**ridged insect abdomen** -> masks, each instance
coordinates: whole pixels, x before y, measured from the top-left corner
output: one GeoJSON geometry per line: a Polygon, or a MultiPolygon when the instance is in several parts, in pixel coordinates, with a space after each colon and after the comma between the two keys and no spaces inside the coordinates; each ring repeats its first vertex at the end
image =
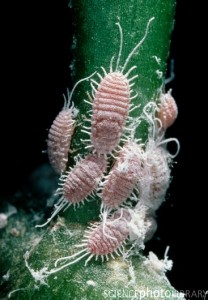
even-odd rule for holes
{"type": "Polygon", "coordinates": [[[53,123],[49,131],[47,143],[47,151],[49,160],[51,165],[56,172],[60,174],[61,173],[65,171],[68,159],[68,155],[72,136],[74,131],[74,126],[75,122],[72,118],[72,110],[70,109],[63,109],[58,115],[53,122],[53,123]]]}
{"type": "Polygon", "coordinates": [[[102,201],[104,206],[108,208],[116,208],[120,206],[123,202],[129,198],[139,179],[141,175],[142,151],[140,146],[135,142],[131,141],[126,143],[120,152],[116,162],[103,184],[103,189],[101,195],[102,201]]]}
{"type": "Polygon", "coordinates": [[[146,152],[146,157],[144,160],[144,168],[143,175],[139,183],[140,199],[141,203],[149,208],[154,211],[158,209],[162,202],[164,201],[166,193],[170,183],[170,169],[168,163],[168,151],[159,146],[146,152]]]}
{"type": "Polygon", "coordinates": [[[75,166],[68,174],[61,177],[62,183],[62,187],[57,190],[57,194],[61,194],[61,198],[59,199],[58,203],[54,205],[54,211],[51,216],[44,224],[40,225],[36,225],[36,227],[43,227],[49,223],[58,213],[64,209],[66,209],[73,204],[79,204],[88,196],[92,193],[97,186],[107,166],[107,162],[104,156],[89,155],[78,162],[75,166]]]}
{"type": "Polygon", "coordinates": [[[123,245],[128,236],[129,233],[127,224],[125,220],[123,219],[119,219],[121,220],[115,221],[115,220],[111,223],[105,225],[105,230],[103,230],[103,225],[102,223],[98,226],[93,229],[89,232],[87,246],[89,253],[100,256],[105,255],[111,254],[119,249],[119,247],[123,245]]]}
{"type": "Polygon", "coordinates": [[[159,109],[157,115],[157,116],[161,122],[162,127],[166,130],[169,127],[174,123],[177,117],[178,113],[178,109],[175,101],[172,95],[170,90],[169,92],[165,94],[161,94],[160,98],[159,109]]]}
{"type": "Polygon", "coordinates": [[[113,56],[110,65],[110,71],[108,74],[105,69],[101,67],[104,72],[104,78],[99,73],[98,75],[101,80],[99,83],[92,79],[92,83],[91,85],[93,89],[92,93],[93,99],[92,110],[91,139],[92,145],[98,154],[107,154],[112,152],[118,145],[122,134],[124,132],[126,120],[129,114],[130,102],[133,99],[137,97],[137,94],[131,97],[131,87],[135,84],[130,82],[139,76],[135,75],[129,78],[129,74],[136,69],[136,66],[131,67],[125,74],[124,72],[131,58],[143,43],[146,38],[150,24],[154,18],[151,18],[148,22],[143,38],[140,41],[132,50],[127,57],[123,66],[120,66],[120,62],[123,45],[123,32],[120,23],[115,23],[118,25],[120,33],[120,46],[115,70],[113,70],[113,56]],[[97,85],[97,89],[93,84],[93,83],[97,85]]]}
{"type": "Polygon", "coordinates": [[[62,174],[66,169],[68,160],[68,156],[70,148],[71,140],[74,131],[75,123],[72,117],[75,117],[76,111],[73,105],[70,107],[71,103],[71,99],[74,92],[77,86],[82,82],[92,77],[95,73],[89,76],[78,81],[74,86],[70,95],[67,88],[67,99],[64,94],[64,106],[62,110],[57,116],[54,121],[49,131],[47,143],[47,151],[49,159],[51,165],[57,173],[62,174]]]}
{"type": "Polygon", "coordinates": [[[93,105],[92,128],[92,143],[97,152],[104,154],[111,152],[118,144],[125,125],[126,120],[128,115],[130,102],[130,90],[129,83],[126,77],[119,72],[113,72],[106,75],[101,81],[95,94],[95,97],[93,105]]]}
{"type": "Polygon", "coordinates": [[[82,243],[76,246],[78,248],[83,248],[80,251],[70,256],[57,259],[55,263],[55,268],[61,261],[65,261],[69,260],[69,262],[62,265],[53,271],[57,272],[68,266],[73,264],[85,257],[88,256],[87,260],[85,262],[85,266],[94,256],[96,259],[101,258],[104,262],[104,258],[109,259],[109,254],[113,258],[115,258],[113,254],[116,253],[119,257],[119,250],[122,255],[124,250],[123,246],[129,234],[128,224],[127,223],[127,219],[121,215],[117,219],[113,217],[106,219],[104,223],[103,222],[92,225],[89,230],[86,231],[82,243]]]}
{"type": "Polygon", "coordinates": [[[104,156],[89,155],[78,162],[73,169],[69,172],[67,176],[64,180],[62,191],[64,199],[71,203],[78,203],[85,199],[97,186],[107,166],[107,162],[104,156]]]}

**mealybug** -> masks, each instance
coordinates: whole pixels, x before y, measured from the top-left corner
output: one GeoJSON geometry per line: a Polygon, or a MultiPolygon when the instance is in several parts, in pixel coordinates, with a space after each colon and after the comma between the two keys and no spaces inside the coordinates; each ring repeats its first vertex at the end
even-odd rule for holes
{"type": "Polygon", "coordinates": [[[75,110],[73,104],[70,109],[71,99],[74,91],[78,84],[92,77],[95,73],[90,76],[85,78],[78,81],[74,86],[70,95],[67,89],[68,96],[67,100],[64,94],[64,106],[61,112],[57,116],[54,121],[49,131],[47,143],[47,151],[49,160],[51,165],[55,171],[59,174],[63,173],[66,169],[70,147],[71,140],[74,130],[74,126],[75,122],[73,118],[75,110]]]}
{"type": "Polygon", "coordinates": [[[105,180],[102,184],[103,186],[101,195],[103,206],[106,208],[116,208],[123,204],[125,200],[130,197],[139,179],[139,176],[141,176],[142,152],[141,147],[134,141],[128,141],[124,146],[119,153],[117,160],[109,174],[107,175],[105,180]]]}
{"type": "Polygon", "coordinates": [[[123,254],[124,250],[123,246],[128,236],[128,231],[127,220],[121,214],[117,219],[113,216],[107,219],[103,222],[92,225],[86,233],[85,233],[83,241],[81,244],[76,246],[77,247],[85,248],[84,249],[68,257],[64,257],[59,259],[55,262],[55,267],[61,260],[70,260],[73,258],[78,257],[78,258],[60,267],[59,270],[72,264],[80,260],[85,256],[89,256],[87,260],[85,261],[85,265],[95,256],[96,261],[100,257],[104,262],[104,258],[109,261],[109,255],[114,259],[114,253],[117,255],[123,254]]]}
{"type": "Polygon", "coordinates": [[[171,90],[167,92],[169,93],[163,94],[163,92],[160,96],[159,108],[157,114],[158,119],[161,121],[162,127],[165,130],[173,124],[177,117],[178,113],[178,109],[175,101],[171,94],[171,90]]]}
{"type": "Polygon", "coordinates": [[[96,260],[99,258],[109,260],[109,256],[115,259],[114,254],[119,256],[124,254],[124,248],[125,242],[128,237],[128,228],[126,219],[121,214],[120,217],[116,218],[113,216],[105,221],[105,225],[103,222],[92,225],[89,230],[85,232],[84,238],[81,244],[74,246],[77,248],[81,247],[83,249],[69,256],[60,258],[55,261],[55,268],[48,270],[47,266],[39,270],[34,270],[29,266],[28,261],[30,253],[27,251],[24,257],[26,266],[34,278],[45,284],[45,279],[52,274],[56,273],[69,266],[74,264],[79,261],[84,257],[89,256],[85,262],[85,266],[94,256],[96,260]],[[60,262],[65,264],[58,265],[60,262]],[[68,263],[64,263],[67,261],[69,261],[68,263]]]}
{"type": "Polygon", "coordinates": [[[155,116],[158,107],[154,102],[150,102],[144,107],[143,112],[145,120],[149,123],[149,133],[147,145],[145,150],[143,154],[143,160],[142,175],[138,183],[140,203],[145,206],[149,208],[149,210],[153,212],[158,209],[162,202],[164,201],[165,195],[170,183],[170,171],[169,164],[172,163],[172,159],[178,154],[180,147],[179,143],[177,139],[173,138],[164,139],[164,132],[161,121],[157,118],[155,116]],[[167,144],[169,142],[175,142],[177,146],[177,152],[173,155],[171,154],[162,146],[167,144]]]}
{"type": "Polygon", "coordinates": [[[74,204],[78,203],[85,199],[97,186],[106,168],[107,162],[104,156],[99,156],[91,154],[80,160],[75,166],[63,179],[63,186],[61,189],[64,199],[74,204]]]}
{"type": "Polygon", "coordinates": [[[154,149],[150,149],[145,152],[145,157],[143,160],[143,172],[139,182],[139,190],[140,194],[139,195],[140,203],[144,205],[150,209],[150,211],[155,211],[161,204],[164,201],[166,193],[170,183],[170,169],[168,163],[168,152],[164,148],[160,147],[155,147],[154,149]]]}
{"type": "Polygon", "coordinates": [[[107,154],[112,152],[118,144],[121,136],[124,130],[126,120],[128,116],[130,105],[130,100],[138,96],[137,95],[131,96],[131,88],[135,83],[131,83],[138,75],[133,76],[132,78],[128,79],[129,74],[137,67],[135,66],[131,67],[124,75],[124,72],[128,63],[133,55],[145,40],[147,35],[150,24],[154,18],[151,18],[148,23],[146,29],[144,36],[140,42],[133,49],[128,56],[123,66],[119,67],[123,44],[123,36],[122,29],[119,23],[115,23],[118,25],[121,37],[120,42],[120,46],[115,72],[112,67],[113,61],[113,57],[111,60],[109,73],[102,67],[104,74],[103,78],[99,73],[98,75],[101,80],[99,83],[92,79],[92,87],[93,89],[92,94],[94,100],[92,104],[92,113],[91,136],[92,145],[98,154],[107,154]],[[97,85],[97,90],[94,86],[93,83],[97,85]]]}
{"type": "Polygon", "coordinates": [[[75,167],[70,170],[66,175],[62,175],[61,179],[63,182],[62,187],[57,190],[57,193],[62,195],[60,199],[56,205],[55,204],[55,209],[51,217],[47,221],[47,222],[41,225],[37,225],[36,227],[42,227],[48,224],[62,209],[66,209],[73,204],[79,204],[88,196],[94,191],[98,184],[107,166],[107,162],[104,156],[99,156],[90,154],[76,163],[75,167]]]}
{"type": "Polygon", "coordinates": [[[60,174],[65,171],[68,159],[69,150],[72,136],[74,131],[74,124],[75,122],[72,117],[72,109],[74,108],[66,108],[66,106],[64,106],[63,110],[60,112],[53,122],[53,123],[49,131],[47,143],[47,151],[49,160],[51,165],[55,171],[59,174],[60,174]]]}

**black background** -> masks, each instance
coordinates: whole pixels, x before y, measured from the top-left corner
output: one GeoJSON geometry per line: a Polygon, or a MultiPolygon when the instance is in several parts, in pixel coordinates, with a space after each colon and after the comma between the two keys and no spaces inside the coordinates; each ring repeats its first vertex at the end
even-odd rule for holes
{"type": "MultiPolygon", "coordinates": [[[[1,42],[3,53],[1,57],[2,86],[1,91],[0,137],[1,143],[0,168],[2,177],[0,195],[13,194],[26,180],[33,169],[47,160],[47,156],[41,153],[46,147],[47,128],[51,125],[51,121],[62,106],[63,102],[62,95],[71,84],[69,66],[71,58],[70,50],[71,38],[71,15],[65,0],[54,1],[42,0],[9,3],[3,12],[3,20],[1,42]]],[[[168,275],[173,286],[179,290],[208,290],[208,279],[206,282],[207,262],[207,215],[206,204],[208,200],[207,193],[207,148],[205,144],[207,137],[206,123],[208,119],[206,105],[207,99],[206,80],[205,29],[205,20],[202,16],[203,8],[189,0],[177,2],[176,21],[171,44],[171,56],[175,61],[175,70],[176,78],[170,85],[173,89],[173,94],[178,104],[179,114],[177,121],[167,134],[176,137],[180,140],[181,150],[173,171],[174,178],[169,191],[169,199],[158,212],[158,220],[159,226],[156,236],[147,246],[147,251],[152,250],[162,259],[166,246],[170,246],[169,257],[174,260],[174,268],[168,275]]]]}

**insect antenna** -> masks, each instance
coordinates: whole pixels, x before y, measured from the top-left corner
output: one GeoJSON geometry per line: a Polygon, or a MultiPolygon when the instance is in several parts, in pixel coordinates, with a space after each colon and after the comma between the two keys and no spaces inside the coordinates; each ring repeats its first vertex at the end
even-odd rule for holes
{"type": "Polygon", "coordinates": [[[120,34],[120,44],[118,56],[116,66],[116,71],[118,71],[119,66],[120,62],[121,54],[122,56],[123,42],[123,32],[121,26],[119,22],[117,22],[116,25],[118,26],[120,34]]]}
{"type": "MultiPolygon", "coordinates": [[[[56,268],[58,264],[60,261],[72,260],[71,259],[78,256],[84,252],[85,252],[85,254],[84,256],[79,257],[79,259],[80,259],[90,253],[87,252],[86,254],[87,249],[86,251],[86,249],[83,249],[70,256],[62,257],[56,260],[54,264],[56,268]]],[[[66,266],[65,264],[64,266],[66,266]]],[[[76,260],[77,262],[77,259],[76,260]]]]}
{"type": "Polygon", "coordinates": [[[114,56],[112,56],[110,63],[110,73],[114,72],[113,71],[113,64],[114,56]]]}
{"type": "Polygon", "coordinates": [[[155,18],[153,16],[148,22],[146,28],[145,33],[143,37],[139,43],[135,46],[128,56],[125,62],[123,67],[122,68],[121,72],[123,73],[128,63],[133,55],[143,43],[144,42],[146,38],[148,33],[149,27],[151,23],[155,18]]]}
{"type": "Polygon", "coordinates": [[[68,88],[67,91],[67,98],[68,98],[67,100],[65,95],[63,95],[64,99],[64,109],[68,109],[70,105],[73,94],[76,88],[80,83],[89,79],[95,75],[97,73],[96,72],[92,73],[90,76],[80,79],[82,80],[77,81],[75,85],[74,85],[72,90],[70,94],[68,88]]]}
{"type": "Polygon", "coordinates": [[[145,105],[144,109],[143,107],[143,112],[145,116],[145,120],[151,125],[152,135],[153,139],[155,139],[156,135],[156,125],[154,120],[153,117],[157,108],[157,106],[155,102],[152,101],[145,105]],[[147,108],[154,110],[152,111],[151,112],[150,114],[147,109],[149,109],[147,108]]]}
{"type": "Polygon", "coordinates": [[[66,208],[67,204],[70,205],[68,201],[63,199],[64,198],[61,198],[58,203],[54,205],[54,209],[55,208],[53,213],[52,213],[51,217],[47,219],[47,221],[43,224],[34,226],[37,228],[45,227],[62,209],[66,208]]]}

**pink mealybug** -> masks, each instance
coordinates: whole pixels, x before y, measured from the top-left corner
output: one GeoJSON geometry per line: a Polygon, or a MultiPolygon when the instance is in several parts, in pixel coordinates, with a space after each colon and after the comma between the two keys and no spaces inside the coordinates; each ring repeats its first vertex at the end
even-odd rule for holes
{"type": "Polygon", "coordinates": [[[67,100],[64,94],[64,106],[53,122],[53,123],[49,131],[47,143],[47,150],[49,161],[54,170],[59,174],[63,173],[66,169],[70,147],[71,140],[74,130],[75,122],[74,118],[76,111],[73,105],[70,107],[72,95],[73,95],[74,91],[78,84],[92,77],[95,73],[90,76],[85,78],[78,81],[74,86],[72,90],[70,96],[67,89],[68,98],[67,100]]]}
{"type": "Polygon", "coordinates": [[[26,251],[25,258],[25,262],[26,266],[31,273],[33,277],[43,283],[45,283],[45,279],[49,276],[58,272],[69,266],[74,264],[87,257],[85,262],[85,266],[94,256],[97,261],[100,257],[103,263],[105,258],[108,262],[109,258],[115,259],[114,255],[119,256],[128,257],[128,250],[126,253],[124,246],[128,239],[136,245],[143,249],[143,243],[148,235],[151,226],[145,215],[140,208],[140,213],[134,211],[130,209],[119,209],[111,216],[108,218],[106,212],[104,212],[102,221],[93,224],[86,230],[83,238],[80,244],[74,246],[77,248],[81,248],[81,250],[69,256],[61,257],[55,261],[55,268],[50,270],[46,267],[39,270],[34,270],[29,266],[28,261],[30,253],[26,251]]]}
{"type": "Polygon", "coordinates": [[[83,258],[88,256],[85,262],[85,266],[94,256],[96,260],[100,257],[104,262],[104,259],[109,260],[109,256],[115,259],[114,254],[119,256],[124,254],[124,246],[128,237],[128,227],[126,217],[121,213],[117,219],[113,216],[105,220],[105,222],[101,222],[91,225],[89,229],[85,233],[84,238],[80,244],[75,246],[75,248],[84,248],[79,251],[69,256],[58,258],[55,262],[55,268],[48,270],[47,266],[39,270],[34,270],[29,266],[28,261],[30,254],[27,250],[24,257],[26,266],[34,278],[42,283],[45,283],[45,279],[52,274],[56,273],[71,265],[72,265],[79,261],[83,258]]]}
{"type": "Polygon", "coordinates": [[[107,162],[104,156],[98,156],[94,154],[90,154],[76,163],[76,164],[66,175],[62,175],[60,180],[63,182],[62,187],[57,190],[57,194],[61,194],[61,198],[55,206],[55,209],[52,215],[44,224],[40,225],[36,225],[36,227],[42,227],[46,225],[62,210],[66,210],[69,206],[74,205],[78,205],[90,195],[96,188],[107,166],[107,162]]]}
{"type": "Polygon", "coordinates": [[[147,144],[145,150],[143,154],[143,162],[142,175],[139,181],[138,186],[140,194],[139,195],[140,203],[148,208],[153,212],[158,209],[162,202],[164,201],[166,193],[170,183],[170,170],[169,166],[172,162],[172,160],[178,153],[180,149],[180,144],[176,138],[172,138],[164,139],[164,132],[161,120],[155,117],[155,113],[158,108],[155,102],[150,102],[144,107],[143,111],[144,115],[144,119],[149,123],[149,135],[147,144]],[[177,146],[177,150],[174,155],[170,154],[164,147],[168,142],[175,142],[177,146]]]}
{"type": "Polygon", "coordinates": [[[103,206],[110,209],[117,208],[127,200],[131,195],[141,175],[142,154],[142,150],[140,146],[134,141],[128,141],[124,146],[119,153],[118,157],[110,173],[106,177],[105,181],[101,185],[103,186],[101,194],[102,202],[103,206]]]}
{"type": "Polygon", "coordinates": [[[63,187],[60,189],[63,194],[64,199],[66,199],[74,204],[79,203],[83,200],[95,189],[99,182],[107,166],[107,162],[104,156],[98,156],[94,154],[90,154],[79,161],[75,166],[63,179],[63,187]]]}
{"type": "Polygon", "coordinates": [[[138,75],[133,76],[132,78],[128,79],[129,74],[137,67],[135,66],[131,67],[125,75],[124,72],[131,58],[145,40],[147,35],[150,24],[154,18],[151,18],[147,25],[144,36],[140,42],[133,49],[128,56],[123,66],[119,67],[122,52],[123,42],[123,36],[122,29],[119,23],[115,23],[118,25],[121,37],[120,42],[120,46],[115,72],[112,67],[113,61],[113,57],[111,60],[109,73],[102,67],[104,74],[103,78],[99,73],[98,75],[101,80],[99,83],[92,79],[92,93],[94,101],[92,103],[91,140],[93,147],[98,154],[107,154],[112,152],[118,144],[125,127],[125,123],[128,116],[130,105],[130,100],[138,96],[137,95],[131,96],[131,88],[135,83],[131,83],[138,75]],[[93,83],[97,85],[97,90],[94,86],[93,83]]]}
{"type": "Polygon", "coordinates": [[[143,166],[143,173],[140,178],[139,185],[139,189],[140,193],[139,195],[140,203],[146,206],[150,211],[154,211],[158,209],[162,202],[164,201],[166,193],[170,183],[170,169],[168,163],[168,159],[169,155],[167,151],[160,146],[153,149],[146,149],[145,156],[143,166]]]}
{"type": "MultiPolygon", "coordinates": [[[[109,260],[110,255],[114,260],[114,254],[118,255],[123,254],[124,250],[123,244],[124,245],[129,233],[128,229],[127,220],[123,215],[122,212],[118,218],[114,216],[107,219],[103,222],[100,222],[92,225],[85,233],[84,238],[81,244],[76,246],[78,248],[80,247],[84,249],[70,256],[57,259],[55,263],[55,268],[60,261],[70,260],[74,258],[76,259],[69,262],[65,264],[54,270],[56,272],[66,267],[75,263],[80,260],[84,257],[89,256],[85,262],[85,266],[94,256],[96,260],[100,257],[103,262],[104,259],[109,260]]],[[[53,272],[53,270],[50,271],[53,272]]]]}
{"type": "Polygon", "coordinates": [[[162,126],[165,130],[173,124],[177,117],[178,113],[178,109],[175,101],[172,95],[171,94],[171,90],[164,94],[162,93],[160,96],[159,102],[159,106],[157,114],[158,119],[161,121],[162,126]]]}
{"type": "Polygon", "coordinates": [[[49,131],[47,143],[47,151],[49,160],[51,165],[55,171],[59,174],[60,174],[65,171],[68,159],[69,150],[72,136],[74,131],[74,128],[75,120],[72,118],[73,114],[72,112],[73,108],[67,108],[66,105],[66,101],[65,99],[65,104],[63,109],[57,116],[53,122],[53,123],[49,131]]]}

